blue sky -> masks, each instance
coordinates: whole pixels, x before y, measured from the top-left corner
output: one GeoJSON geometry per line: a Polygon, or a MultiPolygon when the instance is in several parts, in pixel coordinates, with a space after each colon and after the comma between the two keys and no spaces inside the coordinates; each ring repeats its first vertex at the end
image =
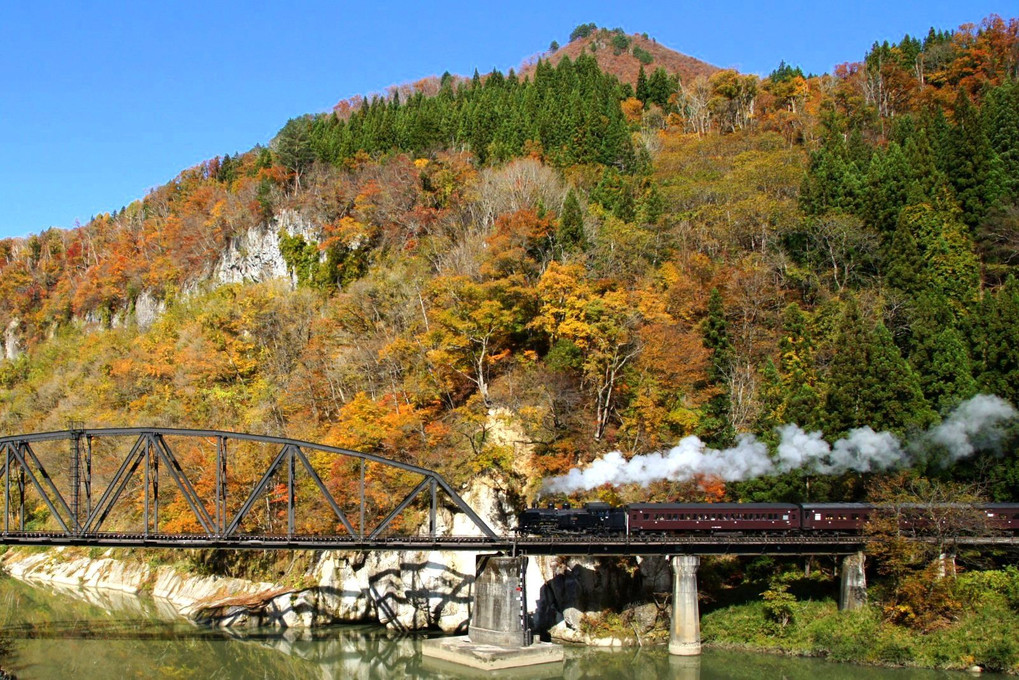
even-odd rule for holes
{"type": "Polygon", "coordinates": [[[8,0],[0,7],[0,237],[25,235],[53,226],[69,228],[99,213],[118,209],[201,160],[267,143],[288,118],[307,112],[325,111],[342,98],[448,70],[460,74],[518,66],[523,59],[547,48],[553,38],[564,44],[575,25],[588,22],[652,35],[662,44],[720,66],[766,75],[782,59],[813,72],[829,71],[835,64],[860,59],[874,40],[899,40],[905,32],[924,35],[929,27],[951,28],[996,13],[1006,17],[1019,15],[1019,1],[969,1],[816,3],[810,2],[617,2],[354,2],[308,0],[232,2],[173,0],[169,2],[8,0]]]}

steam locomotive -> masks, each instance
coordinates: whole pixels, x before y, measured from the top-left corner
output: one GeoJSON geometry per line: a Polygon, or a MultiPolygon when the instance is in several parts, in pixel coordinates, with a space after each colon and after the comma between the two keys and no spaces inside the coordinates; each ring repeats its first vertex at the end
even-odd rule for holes
{"type": "MultiPolygon", "coordinates": [[[[602,502],[589,502],[580,507],[564,506],[533,507],[519,514],[517,531],[522,534],[542,536],[567,535],[623,536],[725,534],[861,534],[867,523],[881,511],[891,509],[869,504],[845,503],[807,503],[803,504],[769,503],[639,503],[618,507],[602,502]]],[[[1019,529],[1019,503],[995,503],[970,506],[982,514],[983,527],[989,530],[1013,532],[1019,529]]],[[[929,511],[938,507],[899,506],[898,521],[902,529],[922,529],[931,522],[929,511]]],[[[944,509],[969,506],[939,506],[944,509]]],[[[978,521],[981,514],[973,514],[978,521]]]]}

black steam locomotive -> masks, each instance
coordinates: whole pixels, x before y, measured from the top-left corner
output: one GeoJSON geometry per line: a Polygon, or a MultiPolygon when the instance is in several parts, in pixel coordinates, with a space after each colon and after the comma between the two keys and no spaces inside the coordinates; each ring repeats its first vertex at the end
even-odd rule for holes
{"type": "MultiPolygon", "coordinates": [[[[725,534],[776,534],[826,533],[861,534],[867,522],[884,508],[868,504],[846,503],[816,503],[798,504],[776,503],[641,503],[615,507],[603,502],[590,502],[581,507],[563,506],[534,507],[519,514],[517,531],[523,534],[542,536],[565,535],[596,535],[612,536],[725,534]]],[[[1019,529],[1019,503],[997,503],[972,506],[983,513],[983,522],[986,529],[1011,532],[1019,529]]],[[[917,506],[900,506],[898,514],[900,526],[906,529],[922,528],[930,509],[917,506]]]]}

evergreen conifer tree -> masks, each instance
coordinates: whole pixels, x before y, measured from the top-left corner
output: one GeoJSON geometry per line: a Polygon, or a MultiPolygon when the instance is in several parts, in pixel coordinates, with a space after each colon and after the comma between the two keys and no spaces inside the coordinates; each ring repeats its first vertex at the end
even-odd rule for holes
{"type": "Polygon", "coordinates": [[[1015,404],[1019,402],[1019,344],[1016,340],[1019,336],[1019,281],[1010,276],[1004,285],[994,292],[986,294],[978,310],[978,317],[974,323],[972,343],[974,347],[978,373],[978,385],[981,390],[994,394],[1015,404]]]}
{"type": "Polygon", "coordinates": [[[858,209],[864,179],[855,163],[848,159],[845,145],[839,136],[833,135],[828,137],[820,149],[812,154],[809,169],[803,180],[800,191],[800,207],[807,215],[818,215],[830,211],[839,211],[853,213],[858,209]]]}
{"type": "Polygon", "coordinates": [[[922,272],[925,264],[916,239],[907,222],[900,220],[889,244],[885,247],[884,258],[885,278],[888,285],[910,295],[921,290],[922,272]]]}
{"type": "Polygon", "coordinates": [[[650,98],[650,93],[646,73],[642,64],[639,69],[635,92],[635,97],[645,104],[646,107],[650,98]]]}
{"type": "Polygon", "coordinates": [[[930,405],[940,413],[945,414],[964,400],[975,395],[977,388],[971,359],[963,335],[956,326],[956,315],[952,305],[942,294],[930,293],[917,296],[910,316],[907,357],[920,381],[921,388],[930,405]]]}
{"type": "Polygon", "coordinates": [[[926,204],[904,207],[899,219],[901,230],[915,236],[920,262],[916,263],[919,288],[932,291],[945,296],[959,305],[965,305],[975,299],[980,283],[979,264],[964,226],[948,214],[926,204]]]}
{"type": "Polygon", "coordinates": [[[785,397],[783,380],[772,358],[768,357],[761,372],[762,376],[761,384],[758,394],[760,406],[757,422],[757,429],[761,437],[772,444],[776,443],[774,429],[784,423],[785,415],[785,397]]]}
{"type": "Polygon", "coordinates": [[[728,383],[733,350],[729,336],[722,297],[717,288],[713,288],[710,294],[708,306],[708,315],[702,326],[703,340],[704,346],[713,352],[708,372],[710,381],[718,391],[705,405],[698,434],[710,444],[716,446],[726,446],[733,440],[734,432],[731,423],[731,399],[728,383]]]}
{"type": "Polygon", "coordinates": [[[1010,81],[992,89],[985,98],[983,110],[984,129],[990,144],[1000,164],[1001,190],[1007,202],[1019,203],[1019,81],[1010,81]]]}
{"type": "Polygon", "coordinates": [[[862,316],[856,303],[851,300],[846,306],[838,326],[834,344],[837,349],[832,358],[826,378],[825,421],[830,437],[842,436],[854,428],[869,426],[876,430],[889,430],[902,433],[911,428],[927,426],[935,419],[921,391],[918,379],[893,342],[891,334],[882,323],[874,324],[862,316]]]}
{"type": "Polygon", "coordinates": [[[907,204],[926,203],[946,209],[957,207],[950,197],[951,189],[947,178],[938,166],[936,153],[930,142],[930,138],[926,128],[919,128],[906,140],[903,152],[909,175],[906,200],[907,204]]]}
{"type": "Polygon", "coordinates": [[[786,309],[783,316],[783,333],[779,344],[781,373],[783,377],[784,399],[783,416],[786,422],[796,423],[805,428],[815,428],[821,425],[819,421],[820,397],[814,359],[814,350],[810,320],[796,304],[791,304],[786,309]]]}
{"type": "Polygon", "coordinates": [[[906,203],[911,172],[901,148],[894,141],[884,153],[879,154],[872,160],[866,180],[866,186],[862,200],[862,217],[868,225],[884,235],[890,234],[895,230],[899,212],[906,203]]]}
{"type": "Polygon", "coordinates": [[[663,213],[665,208],[663,200],[655,182],[651,182],[650,185],[641,197],[638,203],[637,217],[641,224],[650,225],[657,224],[663,213]]]}
{"type": "Polygon", "coordinates": [[[575,193],[571,187],[564,201],[556,235],[557,242],[564,253],[584,248],[586,244],[584,234],[583,214],[575,193]]]}
{"type": "Polygon", "coordinates": [[[954,124],[952,128],[947,149],[947,174],[954,187],[958,202],[963,211],[962,219],[971,229],[979,223],[998,196],[1000,191],[998,184],[1000,178],[995,170],[994,152],[991,147],[977,111],[966,92],[960,89],[956,98],[954,124]]]}
{"type": "Polygon", "coordinates": [[[648,97],[652,103],[656,104],[664,110],[668,108],[671,95],[678,89],[678,85],[667,73],[664,68],[658,66],[652,74],[648,81],[648,97]]]}

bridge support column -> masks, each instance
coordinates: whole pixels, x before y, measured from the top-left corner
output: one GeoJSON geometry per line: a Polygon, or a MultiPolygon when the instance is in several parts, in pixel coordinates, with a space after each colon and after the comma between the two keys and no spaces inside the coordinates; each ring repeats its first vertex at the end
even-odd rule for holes
{"type": "Polygon", "coordinates": [[[467,637],[435,638],[423,642],[421,648],[426,665],[432,661],[453,663],[490,672],[521,667],[563,662],[564,650],[560,645],[532,640],[527,619],[525,581],[527,557],[478,556],[474,586],[474,599],[467,637]]]}
{"type": "Polygon", "coordinates": [[[519,648],[531,644],[530,630],[527,621],[524,573],[527,565],[527,557],[478,556],[477,575],[474,586],[475,594],[468,634],[471,643],[493,645],[505,648],[519,648]]]}
{"type": "Polygon", "coordinates": [[[937,573],[939,578],[944,578],[947,576],[956,576],[956,557],[954,553],[948,552],[939,554],[938,560],[937,573]]]}
{"type": "Polygon", "coordinates": [[[850,611],[863,607],[867,601],[867,587],[864,567],[865,563],[865,554],[861,551],[844,557],[842,562],[840,595],[839,600],[839,610],[850,611]]]}
{"type": "Polygon", "coordinates": [[[669,648],[669,654],[680,656],[695,656],[701,653],[698,597],[696,576],[700,557],[693,555],[678,555],[672,557],[673,579],[673,604],[669,648]]]}

